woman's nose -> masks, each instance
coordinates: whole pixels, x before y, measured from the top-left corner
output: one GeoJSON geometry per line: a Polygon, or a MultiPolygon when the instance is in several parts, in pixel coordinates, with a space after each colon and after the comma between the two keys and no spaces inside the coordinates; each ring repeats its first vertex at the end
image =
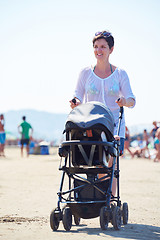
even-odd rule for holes
{"type": "Polygon", "coordinates": [[[97,49],[97,52],[100,52],[102,50],[99,46],[97,49]]]}

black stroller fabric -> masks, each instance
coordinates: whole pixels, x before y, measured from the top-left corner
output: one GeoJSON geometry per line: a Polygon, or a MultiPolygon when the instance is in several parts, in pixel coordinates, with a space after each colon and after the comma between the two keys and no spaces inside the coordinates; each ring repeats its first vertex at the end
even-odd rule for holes
{"type": "Polygon", "coordinates": [[[77,128],[86,129],[92,128],[95,125],[103,126],[109,132],[111,139],[114,133],[114,118],[112,113],[109,108],[108,108],[103,104],[99,102],[93,101],[92,102],[88,102],[84,104],[81,104],[72,110],[69,115],[66,122],[66,128],[65,126],[66,131],[69,129],[77,128]]]}
{"type": "MultiPolygon", "coordinates": [[[[78,201],[84,202],[88,201],[92,201],[94,198],[94,201],[102,200],[106,200],[106,196],[99,191],[91,184],[90,184],[88,185],[87,185],[83,188],[79,189],[75,191],[75,200],[78,201]]],[[[98,182],[94,185],[98,187],[99,187],[105,192],[109,185],[109,179],[106,179],[108,180],[98,182]]],[[[77,178],[74,182],[74,186],[76,189],[76,187],[84,185],[85,182],[81,180],[77,180],[77,178]]]]}
{"type": "MultiPolygon", "coordinates": [[[[114,131],[114,119],[112,113],[109,108],[107,108],[103,103],[92,101],[94,102],[90,102],[83,104],[81,104],[72,110],[69,115],[67,119],[65,129],[66,133],[70,131],[70,135],[67,138],[67,140],[71,140],[88,141],[88,142],[95,141],[102,141],[102,132],[104,132],[106,138],[105,140],[110,142],[114,139],[113,135],[114,131]],[[87,136],[87,130],[91,130],[91,136],[87,136]]],[[[72,163],[74,166],[85,165],[93,166],[98,165],[102,163],[102,146],[96,145],[86,145],[78,146],[78,144],[72,147],[72,163]],[[93,159],[92,155],[93,153],[93,159]]]]}

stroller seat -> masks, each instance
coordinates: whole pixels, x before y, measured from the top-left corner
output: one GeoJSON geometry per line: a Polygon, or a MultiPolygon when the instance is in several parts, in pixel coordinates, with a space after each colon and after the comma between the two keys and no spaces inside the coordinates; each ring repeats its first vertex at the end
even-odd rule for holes
{"type": "MultiPolygon", "coordinates": [[[[71,151],[71,161],[74,166],[86,165],[90,166],[94,166],[103,164],[103,150],[105,150],[106,158],[109,153],[113,152],[116,154],[113,147],[109,146],[100,143],[105,137],[105,141],[110,142],[114,140],[113,134],[114,130],[114,119],[112,114],[110,110],[105,106],[101,103],[97,102],[89,102],[85,104],[82,104],[72,110],[67,119],[65,127],[66,137],[66,141],[72,141],[69,149],[68,145],[68,151],[71,151]]],[[[63,156],[66,151],[67,154],[66,142],[63,142],[60,148],[60,155],[63,156]]]]}

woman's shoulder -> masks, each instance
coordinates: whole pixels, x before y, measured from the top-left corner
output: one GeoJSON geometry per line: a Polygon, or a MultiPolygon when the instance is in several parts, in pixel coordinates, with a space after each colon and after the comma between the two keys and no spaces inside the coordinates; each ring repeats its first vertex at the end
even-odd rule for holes
{"type": "Polygon", "coordinates": [[[93,70],[91,66],[87,66],[87,67],[82,68],[80,72],[80,75],[83,76],[87,77],[88,76],[92,73],[93,70]]]}
{"type": "Polygon", "coordinates": [[[82,67],[81,72],[87,73],[93,71],[92,66],[88,66],[83,68],[82,67]]]}
{"type": "Polygon", "coordinates": [[[116,69],[118,73],[122,75],[123,75],[127,74],[125,70],[123,68],[117,67],[116,67],[115,71],[116,69]]]}
{"type": "Polygon", "coordinates": [[[115,71],[117,75],[117,77],[121,80],[125,79],[129,79],[127,72],[122,68],[117,67],[115,71]]]}

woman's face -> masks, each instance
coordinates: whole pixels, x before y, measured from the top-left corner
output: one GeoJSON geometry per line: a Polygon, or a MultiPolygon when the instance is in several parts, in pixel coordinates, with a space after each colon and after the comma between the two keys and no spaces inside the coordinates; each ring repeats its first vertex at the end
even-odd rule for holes
{"type": "Polygon", "coordinates": [[[108,44],[105,39],[99,39],[97,40],[96,40],[93,47],[94,47],[94,53],[97,60],[105,60],[109,58],[109,56],[113,50],[113,48],[110,49],[108,45],[108,44]]]}

